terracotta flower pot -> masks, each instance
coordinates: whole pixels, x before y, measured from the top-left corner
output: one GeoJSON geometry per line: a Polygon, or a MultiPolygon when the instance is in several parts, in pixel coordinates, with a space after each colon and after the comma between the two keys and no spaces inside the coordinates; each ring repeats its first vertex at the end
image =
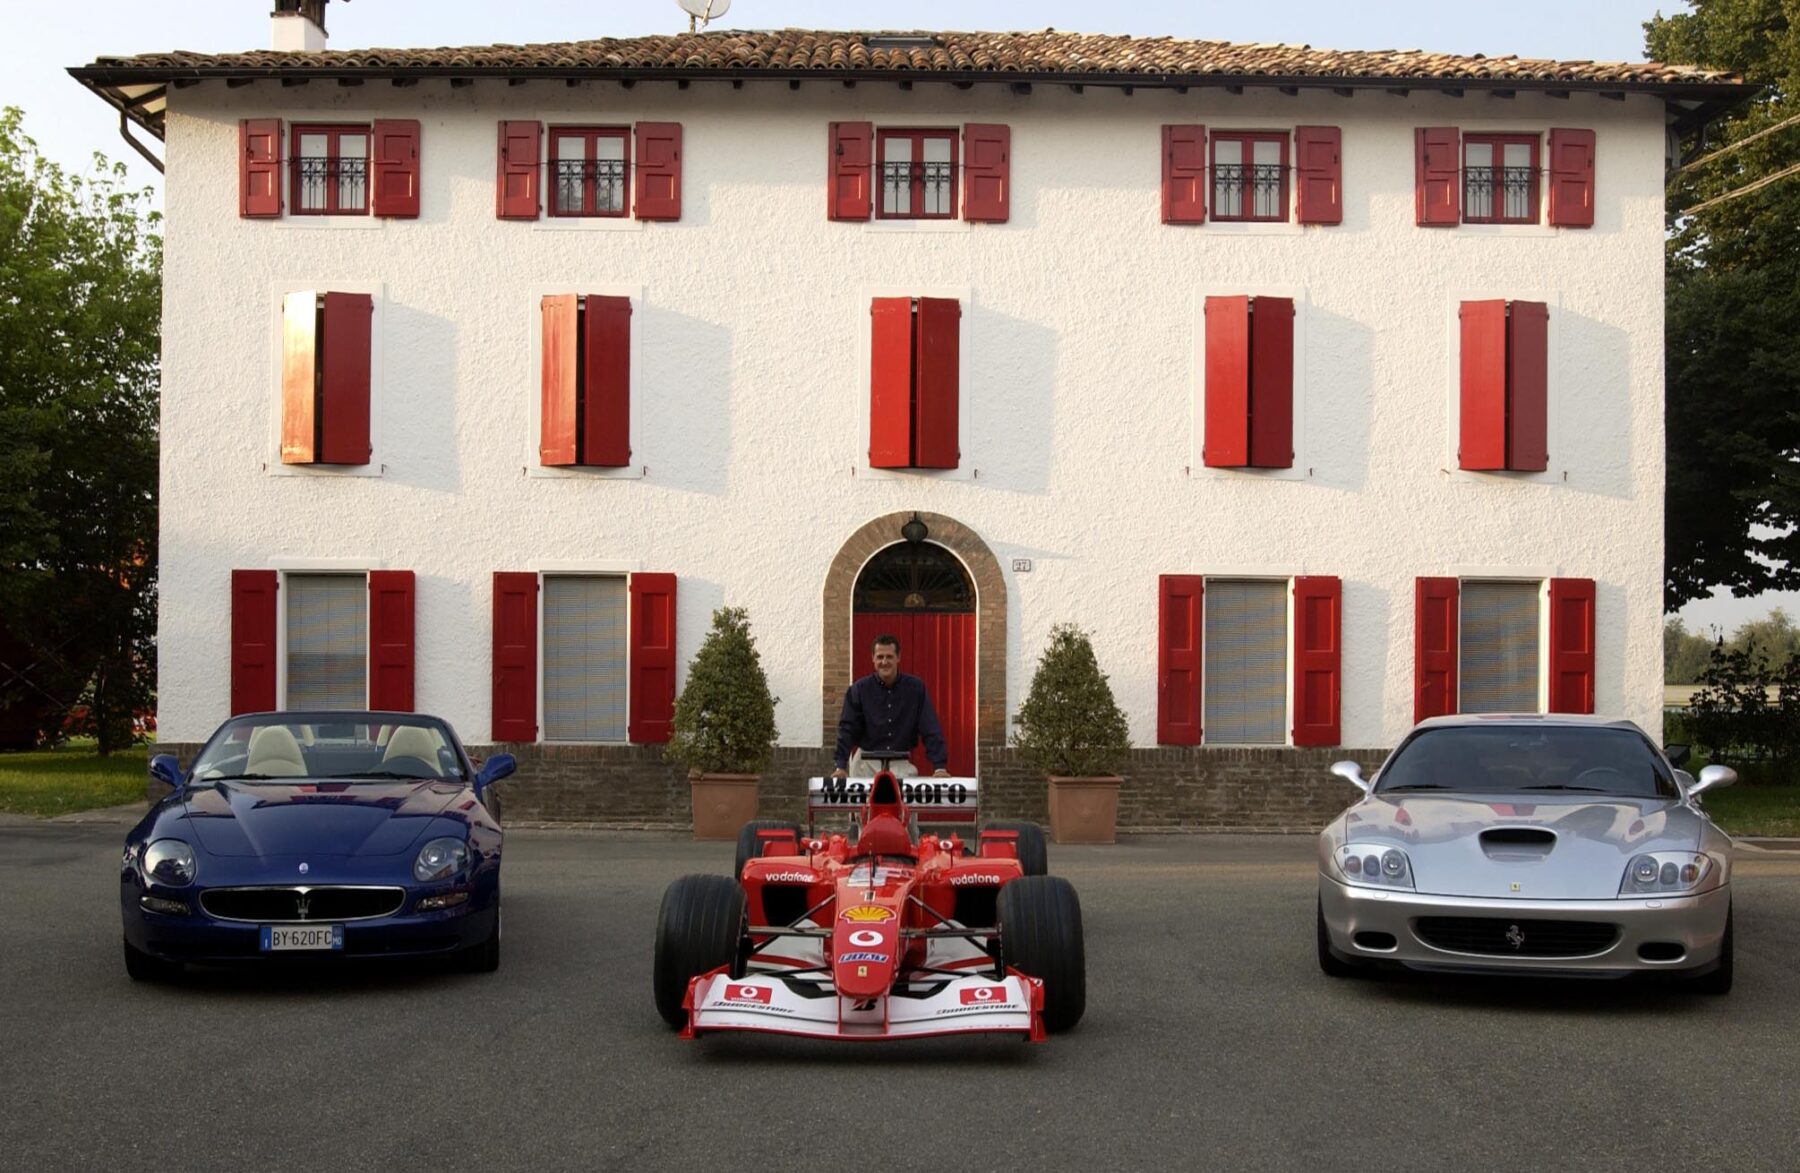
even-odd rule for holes
{"type": "Polygon", "coordinates": [[[1118,797],[1122,778],[1116,776],[1077,778],[1051,776],[1049,780],[1048,800],[1051,835],[1057,843],[1115,843],[1118,797]]]}
{"type": "Polygon", "coordinates": [[[743,825],[757,816],[759,774],[700,773],[690,773],[693,816],[693,837],[698,840],[719,840],[734,841],[743,825]]]}

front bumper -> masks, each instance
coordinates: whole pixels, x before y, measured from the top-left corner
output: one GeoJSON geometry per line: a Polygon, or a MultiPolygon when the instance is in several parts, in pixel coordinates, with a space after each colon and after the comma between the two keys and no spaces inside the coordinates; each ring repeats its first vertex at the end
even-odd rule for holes
{"type": "Polygon", "coordinates": [[[1673,973],[1695,977],[1717,966],[1730,907],[1729,884],[1695,896],[1573,901],[1519,900],[1446,896],[1348,886],[1320,874],[1320,902],[1332,952],[1346,961],[1397,963],[1413,969],[1476,972],[1533,972],[1616,978],[1639,973],[1673,973]],[[1571,956],[1533,956],[1530,933],[1516,947],[1503,942],[1496,951],[1469,952],[1431,943],[1419,924],[1425,917],[1496,919],[1511,927],[1526,920],[1615,926],[1610,944],[1571,956]]]}

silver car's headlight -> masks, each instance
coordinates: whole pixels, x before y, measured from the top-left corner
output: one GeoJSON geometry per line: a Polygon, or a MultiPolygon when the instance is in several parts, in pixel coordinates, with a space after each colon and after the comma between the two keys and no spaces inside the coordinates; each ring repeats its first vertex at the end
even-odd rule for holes
{"type": "Polygon", "coordinates": [[[1409,859],[1404,851],[1386,844],[1350,843],[1339,848],[1335,855],[1338,871],[1348,883],[1361,886],[1413,889],[1414,885],[1409,859]]]}
{"type": "Polygon", "coordinates": [[[469,862],[469,853],[466,843],[459,839],[449,838],[437,838],[426,843],[420,851],[413,866],[413,874],[418,881],[426,882],[448,878],[463,870],[469,862]]]}
{"type": "Polygon", "coordinates": [[[1641,853],[1630,860],[1619,890],[1619,896],[1634,896],[1690,892],[1700,888],[1713,878],[1717,871],[1717,864],[1706,854],[1681,851],[1641,853]]]}
{"type": "Polygon", "coordinates": [[[171,887],[181,887],[191,884],[197,875],[197,862],[191,847],[185,842],[178,839],[161,839],[150,843],[144,853],[142,867],[146,878],[155,883],[171,887]]]}

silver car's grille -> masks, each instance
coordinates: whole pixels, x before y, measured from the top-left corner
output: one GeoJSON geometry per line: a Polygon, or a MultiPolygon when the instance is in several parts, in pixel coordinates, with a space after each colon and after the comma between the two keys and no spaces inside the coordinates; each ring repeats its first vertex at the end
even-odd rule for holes
{"type": "Polygon", "coordinates": [[[1425,944],[1445,951],[1469,954],[1546,958],[1587,956],[1604,952],[1620,938],[1619,926],[1602,922],[1541,920],[1483,917],[1420,917],[1414,923],[1415,933],[1425,944]]]}
{"type": "Polygon", "coordinates": [[[404,901],[404,890],[398,887],[376,886],[299,886],[220,887],[204,891],[199,899],[205,914],[219,919],[261,922],[292,921],[343,921],[384,917],[399,911],[404,901]]]}

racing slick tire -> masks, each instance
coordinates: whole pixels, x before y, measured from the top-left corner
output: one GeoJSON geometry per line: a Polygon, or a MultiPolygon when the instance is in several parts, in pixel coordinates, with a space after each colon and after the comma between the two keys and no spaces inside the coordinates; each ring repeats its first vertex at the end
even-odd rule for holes
{"type": "Polygon", "coordinates": [[[1715,996],[1722,996],[1730,993],[1733,983],[1733,933],[1731,912],[1729,908],[1716,968],[1700,977],[1691,980],[1690,989],[1699,994],[1715,996]]]}
{"type": "Polygon", "coordinates": [[[757,819],[745,823],[738,834],[735,866],[732,874],[734,879],[741,876],[748,861],[760,854],[758,832],[772,830],[792,833],[797,839],[802,835],[799,823],[790,821],[757,819]]]}
{"type": "Polygon", "coordinates": [[[665,892],[657,920],[653,973],[654,997],[659,1014],[673,1027],[683,1027],[688,1020],[683,1004],[691,979],[726,965],[734,977],[740,976],[740,947],[744,934],[747,901],[736,878],[694,873],[675,880],[665,892]]]}
{"type": "Polygon", "coordinates": [[[1023,874],[1027,876],[1042,876],[1047,874],[1047,841],[1041,825],[1027,821],[997,821],[983,823],[981,830],[1017,832],[1016,850],[1023,874]]]}
{"type": "Polygon", "coordinates": [[[130,979],[136,982],[168,982],[179,976],[182,968],[180,964],[167,961],[133,947],[128,941],[123,941],[124,965],[130,979]]]}
{"type": "Polygon", "coordinates": [[[1326,975],[1333,978],[1347,978],[1357,976],[1361,971],[1361,967],[1338,957],[1331,949],[1329,935],[1320,900],[1316,907],[1316,931],[1318,964],[1321,971],[1326,975]]]}
{"type": "Polygon", "coordinates": [[[1085,959],[1080,904],[1073,886],[1065,878],[1041,875],[1016,878],[1000,888],[997,906],[1001,964],[1044,982],[1043,1024],[1051,1032],[1067,1031],[1077,1024],[1085,1011],[1085,959]]]}

